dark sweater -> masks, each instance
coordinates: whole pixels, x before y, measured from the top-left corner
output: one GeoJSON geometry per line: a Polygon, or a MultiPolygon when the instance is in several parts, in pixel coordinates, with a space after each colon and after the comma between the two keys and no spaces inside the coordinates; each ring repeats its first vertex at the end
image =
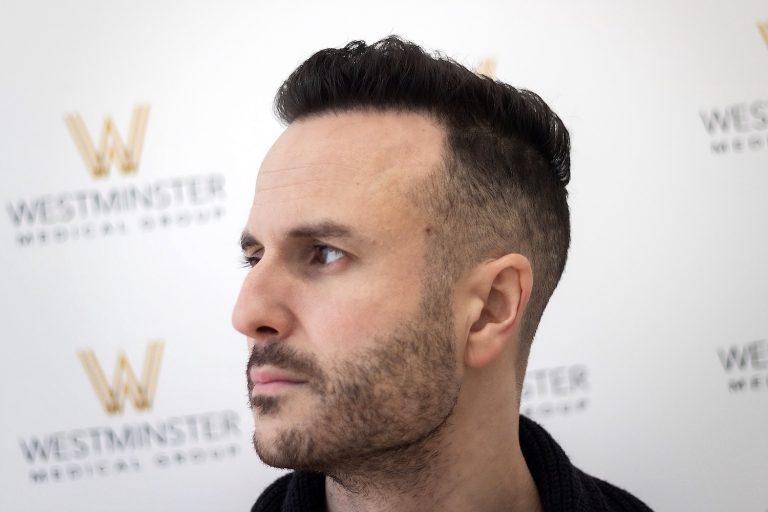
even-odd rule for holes
{"type": "MultiPolygon", "coordinates": [[[[523,454],[537,488],[544,512],[646,512],[652,510],[629,493],[602,480],[589,476],[571,464],[565,453],[550,435],[538,423],[520,415],[520,443],[523,454]]],[[[324,475],[313,473],[293,472],[278,479],[264,491],[252,508],[252,512],[326,512],[324,475]]]]}

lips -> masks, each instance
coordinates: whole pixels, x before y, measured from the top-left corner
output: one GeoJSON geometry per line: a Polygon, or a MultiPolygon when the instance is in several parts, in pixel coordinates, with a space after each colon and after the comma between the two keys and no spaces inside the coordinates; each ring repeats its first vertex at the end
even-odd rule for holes
{"type": "Polygon", "coordinates": [[[272,367],[252,367],[249,371],[249,376],[251,383],[254,387],[275,384],[302,384],[307,382],[306,380],[289,372],[272,367]]]}

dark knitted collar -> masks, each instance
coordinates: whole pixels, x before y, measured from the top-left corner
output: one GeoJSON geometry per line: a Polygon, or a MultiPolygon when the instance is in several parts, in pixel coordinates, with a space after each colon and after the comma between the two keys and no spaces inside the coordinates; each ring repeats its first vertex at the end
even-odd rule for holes
{"type": "MultiPolygon", "coordinates": [[[[537,487],[544,512],[651,512],[650,508],[629,493],[602,480],[589,476],[571,464],[565,453],[550,435],[539,424],[521,415],[519,434],[522,452],[537,487]]],[[[325,477],[319,473],[292,472],[278,479],[264,491],[252,508],[252,512],[326,512],[325,497],[325,477]]]]}

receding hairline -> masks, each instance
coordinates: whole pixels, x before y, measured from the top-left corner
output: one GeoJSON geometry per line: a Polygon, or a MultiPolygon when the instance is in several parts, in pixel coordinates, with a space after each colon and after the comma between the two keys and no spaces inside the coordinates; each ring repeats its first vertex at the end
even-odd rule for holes
{"type": "MultiPolygon", "coordinates": [[[[425,128],[434,129],[435,155],[429,165],[423,166],[417,161],[405,166],[423,168],[424,172],[417,175],[407,175],[412,179],[409,188],[418,188],[423,186],[425,180],[430,180],[437,176],[443,176],[447,169],[446,161],[451,161],[455,156],[450,146],[450,125],[433,113],[426,109],[395,106],[351,106],[347,108],[330,108],[317,111],[301,116],[286,124],[286,131],[295,125],[304,126],[311,122],[326,119],[341,118],[345,116],[377,116],[409,118],[422,120],[424,124],[408,127],[408,135],[401,140],[419,153],[429,155],[421,151],[423,146],[412,142],[414,130],[419,130],[425,128]]],[[[420,142],[426,142],[427,136],[420,142]]]]}
{"type": "MultiPolygon", "coordinates": [[[[459,190],[452,190],[449,183],[452,166],[466,166],[451,144],[451,138],[457,128],[447,119],[441,118],[439,114],[426,108],[396,105],[354,105],[322,109],[305,114],[287,123],[286,129],[297,123],[309,122],[326,117],[340,117],[346,115],[360,115],[371,114],[416,116],[426,121],[440,133],[437,158],[430,167],[426,169],[423,175],[411,176],[404,195],[414,207],[418,208],[430,223],[431,227],[437,227],[435,234],[442,236],[430,237],[433,243],[437,243],[447,249],[452,233],[440,228],[441,216],[459,190]]],[[[463,269],[469,261],[460,255],[455,254],[454,265],[463,269]]],[[[489,131],[489,127],[475,127],[476,130],[489,131]]],[[[447,251],[446,256],[450,255],[452,251],[447,251]]]]}

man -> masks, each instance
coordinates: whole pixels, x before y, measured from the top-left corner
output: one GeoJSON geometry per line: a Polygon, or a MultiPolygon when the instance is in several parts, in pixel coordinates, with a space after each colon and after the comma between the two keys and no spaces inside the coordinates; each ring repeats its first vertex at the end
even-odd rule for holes
{"type": "Polygon", "coordinates": [[[570,237],[566,187],[569,180],[569,136],[561,121],[536,94],[476,75],[456,63],[394,36],[369,46],[361,42],[316,53],[296,69],[278,91],[275,112],[289,125],[268,153],[259,171],[253,205],[241,242],[245,260],[250,267],[232,316],[235,327],[249,339],[248,389],[255,422],[253,444],[261,460],[272,466],[296,470],[273,483],[254,504],[253,511],[621,511],[650,510],[636,498],[573,467],[556,443],[539,425],[519,415],[520,395],[530,347],[542,313],[563,271],[570,237]]]}

